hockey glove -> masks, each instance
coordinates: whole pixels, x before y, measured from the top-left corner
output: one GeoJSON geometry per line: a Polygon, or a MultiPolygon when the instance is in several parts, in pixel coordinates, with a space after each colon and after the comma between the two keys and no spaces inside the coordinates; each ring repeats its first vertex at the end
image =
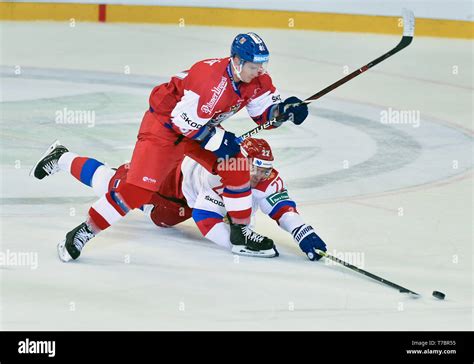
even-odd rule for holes
{"type": "Polygon", "coordinates": [[[278,105],[278,113],[279,115],[283,114],[287,115],[285,120],[291,120],[294,124],[299,125],[305,120],[308,115],[308,108],[307,104],[302,104],[298,106],[294,105],[303,101],[298,98],[294,96],[288,98],[284,101],[278,105]]]}
{"type": "Polygon", "coordinates": [[[316,249],[323,251],[327,251],[326,245],[323,240],[319,237],[311,226],[304,224],[299,227],[294,229],[292,232],[292,234],[295,240],[299,245],[300,248],[307,256],[312,261],[321,259],[322,256],[316,253],[316,249]]]}
{"type": "Polygon", "coordinates": [[[237,143],[235,134],[231,132],[226,131],[221,128],[215,128],[201,143],[202,147],[212,152],[219,158],[230,158],[236,156],[240,151],[240,145],[237,143]]]}

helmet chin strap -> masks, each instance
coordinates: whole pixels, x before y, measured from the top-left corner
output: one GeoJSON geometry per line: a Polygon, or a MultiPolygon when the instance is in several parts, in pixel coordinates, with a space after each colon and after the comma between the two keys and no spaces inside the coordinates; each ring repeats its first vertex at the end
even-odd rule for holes
{"type": "Polygon", "coordinates": [[[243,63],[244,62],[240,61],[239,66],[239,71],[237,68],[234,63],[233,58],[229,59],[231,60],[232,67],[235,74],[240,81],[242,81],[241,75],[240,75],[242,71],[243,63]]]}

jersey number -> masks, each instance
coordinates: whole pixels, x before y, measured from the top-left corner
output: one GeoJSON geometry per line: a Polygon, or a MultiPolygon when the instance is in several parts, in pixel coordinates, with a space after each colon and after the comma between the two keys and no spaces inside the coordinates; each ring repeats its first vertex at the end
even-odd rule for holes
{"type": "Polygon", "coordinates": [[[211,189],[217,194],[217,195],[222,196],[224,188],[224,187],[223,183],[222,185],[217,186],[211,189]]]}
{"type": "Polygon", "coordinates": [[[281,177],[279,177],[273,181],[270,185],[273,186],[275,186],[276,192],[279,192],[283,190],[284,188],[283,179],[282,181],[281,177]]]}

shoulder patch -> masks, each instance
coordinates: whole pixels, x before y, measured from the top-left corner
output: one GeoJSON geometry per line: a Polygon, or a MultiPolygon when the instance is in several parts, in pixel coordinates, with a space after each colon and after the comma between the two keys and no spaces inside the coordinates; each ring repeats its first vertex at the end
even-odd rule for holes
{"type": "Polygon", "coordinates": [[[283,191],[275,193],[267,197],[266,199],[268,202],[272,207],[276,205],[278,203],[285,200],[289,200],[290,198],[288,194],[287,190],[283,190],[283,191]]]}

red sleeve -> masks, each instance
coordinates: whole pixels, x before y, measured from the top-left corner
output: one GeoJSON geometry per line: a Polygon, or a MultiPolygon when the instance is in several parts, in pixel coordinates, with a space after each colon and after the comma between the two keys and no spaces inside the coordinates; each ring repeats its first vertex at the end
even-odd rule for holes
{"type": "Polygon", "coordinates": [[[222,86],[225,88],[226,80],[220,69],[224,63],[223,60],[204,60],[193,65],[182,81],[182,96],[171,112],[171,124],[173,129],[177,132],[191,139],[197,139],[207,130],[204,127],[212,117],[214,112],[211,101],[215,94],[215,90],[222,86]]]}

